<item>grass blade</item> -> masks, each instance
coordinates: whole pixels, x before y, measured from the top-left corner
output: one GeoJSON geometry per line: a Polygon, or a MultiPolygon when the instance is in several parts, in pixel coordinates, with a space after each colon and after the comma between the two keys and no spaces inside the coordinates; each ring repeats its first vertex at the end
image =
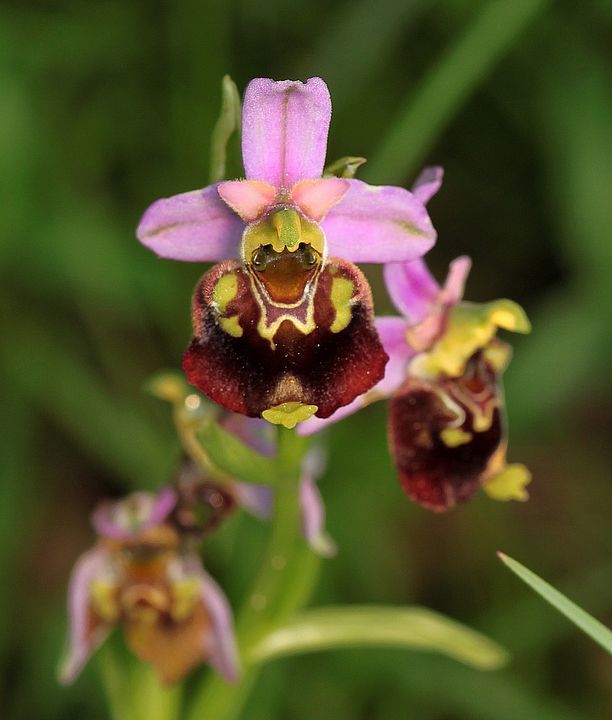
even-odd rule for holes
{"type": "Polygon", "coordinates": [[[600,622],[574,603],[544,580],[515,560],[499,551],[498,556],[505,565],[544,599],[612,655],[612,632],[600,622]]]}

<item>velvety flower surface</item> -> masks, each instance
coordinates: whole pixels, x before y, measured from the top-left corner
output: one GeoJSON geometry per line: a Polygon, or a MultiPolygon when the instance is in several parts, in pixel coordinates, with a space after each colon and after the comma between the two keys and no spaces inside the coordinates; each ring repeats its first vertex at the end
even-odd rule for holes
{"type": "Polygon", "coordinates": [[[234,681],[239,673],[231,611],[223,592],[204,570],[197,555],[181,547],[179,534],[169,521],[177,499],[174,490],[166,489],[157,496],[147,493],[137,493],[120,502],[103,504],[94,514],[93,523],[99,535],[97,544],[79,558],[72,574],[69,589],[70,636],[67,658],[61,670],[61,681],[72,683],[90,656],[114,626],[122,625],[128,646],[142,660],[152,664],[164,682],[172,683],[181,679],[192,669],[203,662],[210,662],[227,680],[234,681]]]}
{"type": "Polygon", "coordinates": [[[313,77],[305,83],[256,79],[249,84],[244,97],[242,147],[246,179],[221,183],[155,202],[145,213],[137,230],[140,241],[163,257],[191,261],[228,261],[202,277],[194,296],[194,338],[183,363],[189,381],[221,405],[234,411],[289,426],[314,414],[324,418],[376,384],[382,378],[387,357],[373,327],[371,294],[362,275],[351,262],[402,262],[422,256],[434,243],[435,233],[421,197],[399,187],[371,186],[355,179],[322,177],[332,102],[322,79],[313,77]]]}

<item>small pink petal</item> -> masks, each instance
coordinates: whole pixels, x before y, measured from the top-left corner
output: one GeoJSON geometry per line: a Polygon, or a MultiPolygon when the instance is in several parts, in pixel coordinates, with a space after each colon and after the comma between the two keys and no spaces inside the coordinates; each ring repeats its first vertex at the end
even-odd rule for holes
{"type": "Polygon", "coordinates": [[[323,557],[333,557],[337,551],[336,545],[325,531],[325,506],[315,479],[312,475],[305,475],[302,479],[300,487],[300,503],[302,515],[302,523],[304,536],[313,551],[323,557]]]}
{"type": "Polygon", "coordinates": [[[339,421],[365,407],[363,394],[356,398],[350,403],[338,409],[330,416],[326,418],[321,418],[314,416],[303,422],[298,424],[296,429],[298,435],[304,436],[308,436],[321,431],[330,425],[339,421]]]}
{"type": "Polygon", "coordinates": [[[441,302],[446,305],[454,305],[458,303],[463,299],[465,284],[466,280],[471,268],[471,259],[467,256],[460,256],[451,262],[447,276],[439,297],[441,302]]]}
{"type": "Polygon", "coordinates": [[[328,213],[330,209],[342,199],[350,187],[348,181],[338,178],[320,178],[322,179],[303,180],[295,184],[291,191],[291,198],[304,214],[311,219],[318,222],[328,213]]]}
{"type": "Polygon", "coordinates": [[[61,666],[59,678],[61,683],[67,685],[74,681],[91,655],[107,636],[110,631],[110,627],[100,622],[92,628],[90,613],[90,585],[97,578],[105,576],[109,561],[107,551],[99,547],[95,547],[80,556],[72,572],[69,584],[68,595],[69,637],[68,651],[66,659],[61,666]]]}
{"type": "Polygon", "coordinates": [[[149,528],[164,522],[176,504],[177,497],[175,491],[170,486],[160,490],[157,495],[146,492],[136,492],[120,500],[112,502],[103,502],[97,507],[92,516],[92,524],[96,532],[100,536],[122,540],[127,540],[136,536],[149,528]]]}
{"type": "Polygon", "coordinates": [[[146,210],[140,222],[136,233],[140,242],[161,257],[178,260],[194,262],[203,262],[216,261],[237,257],[244,224],[228,207],[219,196],[216,184],[201,189],[158,200],[146,210]]]}
{"type": "Polygon", "coordinates": [[[249,223],[260,217],[275,200],[276,196],[276,188],[266,182],[255,180],[245,180],[243,181],[230,181],[219,184],[217,189],[220,196],[229,207],[237,213],[244,222],[249,223]]]}
{"type": "Polygon", "coordinates": [[[349,179],[350,189],[341,201],[331,209],[321,224],[327,238],[329,255],[342,257],[355,262],[387,263],[411,261],[425,254],[435,244],[436,234],[426,209],[422,202],[410,192],[400,187],[384,186],[371,186],[357,180],[349,179]]]}
{"type": "Polygon", "coordinates": [[[273,513],[274,495],[272,486],[256,485],[239,481],[234,481],[232,485],[232,492],[237,502],[241,507],[254,516],[262,520],[270,520],[273,513]]]}
{"type": "Polygon", "coordinates": [[[385,283],[392,301],[399,312],[412,324],[420,323],[438,300],[440,288],[428,269],[426,264],[423,260],[419,259],[409,263],[393,263],[385,265],[384,270],[385,283]]]}
{"type": "Polygon", "coordinates": [[[255,451],[267,457],[273,457],[277,451],[277,441],[276,428],[264,419],[249,417],[235,413],[228,412],[222,415],[219,424],[226,430],[234,435],[255,451]]]}
{"type": "Polygon", "coordinates": [[[254,79],[249,83],[244,96],[242,129],[242,151],[246,178],[266,181],[278,188],[290,188],[301,179],[318,178],[322,175],[326,152],[327,137],[331,114],[331,100],[325,81],[315,77],[304,83],[289,80],[277,82],[263,78],[254,79]]]}
{"type": "Polygon", "coordinates": [[[381,341],[389,357],[389,360],[385,369],[385,377],[371,390],[372,401],[389,397],[402,385],[406,378],[408,363],[416,353],[408,344],[406,336],[407,324],[405,318],[393,317],[376,317],[376,327],[381,341]]]}
{"type": "Polygon", "coordinates": [[[236,642],[232,612],[227,598],[216,582],[200,566],[198,573],[201,579],[201,599],[208,612],[211,622],[210,635],[203,639],[208,651],[211,665],[229,682],[233,683],[238,680],[240,673],[240,667],[236,642]]]}
{"type": "Polygon", "coordinates": [[[412,193],[425,205],[438,191],[442,183],[444,172],[443,168],[438,166],[432,166],[424,169],[415,181],[411,189],[412,193]]]}

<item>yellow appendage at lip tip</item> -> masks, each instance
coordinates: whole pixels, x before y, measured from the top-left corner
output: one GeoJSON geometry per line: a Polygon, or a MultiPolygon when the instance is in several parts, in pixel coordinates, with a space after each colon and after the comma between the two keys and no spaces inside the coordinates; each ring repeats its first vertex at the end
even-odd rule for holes
{"type": "Polygon", "coordinates": [[[309,405],[298,402],[285,402],[267,409],[262,412],[262,417],[269,422],[276,425],[282,425],[290,430],[295,427],[297,423],[302,422],[310,418],[316,413],[318,406],[314,405],[309,405]]]}
{"type": "Polygon", "coordinates": [[[524,502],[530,498],[526,487],[531,481],[532,477],[530,472],[527,467],[518,463],[508,465],[486,482],[483,487],[488,496],[494,500],[503,501],[515,500],[524,502]]]}

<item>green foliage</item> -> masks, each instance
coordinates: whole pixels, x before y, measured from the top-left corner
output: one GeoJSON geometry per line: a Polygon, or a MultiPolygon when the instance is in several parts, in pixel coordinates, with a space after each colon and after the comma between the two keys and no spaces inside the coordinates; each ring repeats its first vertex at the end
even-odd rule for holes
{"type": "MultiPolygon", "coordinates": [[[[357,176],[408,185],[423,162],[446,166],[445,186],[430,206],[440,239],[430,258],[439,277],[452,257],[468,252],[475,261],[467,297],[478,302],[508,296],[524,305],[535,328],[530,338],[518,340],[506,384],[511,430],[510,461],[524,461],[533,469],[532,500],[521,507],[501,506],[481,497],[441,518],[414,507],[401,495],[387,454],[384,405],[373,406],[330,432],[330,466],[320,485],[339,556],[323,565],[317,603],[425,604],[497,638],[513,656],[511,667],[485,674],[435,655],[368,649],[300,657],[266,665],[243,719],[394,720],[409,715],[424,720],[586,719],[600,716],[608,693],[599,650],[511,578],[501,577],[491,554],[498,546],[510,548],[604,619],[610,617],[609,473],[610,229],[612,75],[610,3],[592,0],[583,3],[491,0],[390,0],[197,2],[18,2],[10,0],[0,8],[0,193],[3,199],[0,247],[3,405],[0,559],[2,569],[0,655],[5,670],[0,705],[7,720],[107,720],[97,675],[90,667],[69,691],[56,686],[53,674],[65,629],[65,588],[71,564],[92,539],[87,517],[100,498],[169,481],[181,453],[167,406],[142,392],[143,384],[161,368],[177,368],[189,338],[189,298],[202,266],[159,261],[135,242],[134,230],[140,214],[153,199],[206,185],[214,159],[209,139],[219,115],[220,81],[229,72],[240,90],[251,76],[300,77],[321,74],[329,81],[334,103],[329,157],[370,156],[357,176]]],[[[206,563],[239,605],[261,549],[255,521],[236,516],[206,548],[206,563]]],[[[379,312],[390,312],[378,274],[370,274],[379,312]]],[[[261,464],[253,470],[259,482],[267,472],[261,464]]]]}
{"type": "Polygon", "coordinates": [[[523,565],[512,558],[500,552],[498,556],[506,566],[543,598],[606,650],[612,655],[612,632],[600,622],[538,576],[523,565]]]}
{"type": "Polygon", "coordinates": [[[204,423],[198,433],[198,437],[214,464],[229,475],[250,483],[268,485],[274,482],[276,474],[275,464],[274,460],[269,459],[246,446],[232,434],[226,431],[213,421],[204,423]]]}
{"type": "Polygon", "coordinates": [[[268,635],[250,652],[254,661],[265,661],[276,658],[324,650],[366,647],[394,647],[438,652],[477,668],[485,670],[497,669],[506,664],[508,657],[506,652],[497,644],[480,634],[439,614],[425,608],[370,606],[334,606],[306,610],[292,620],[287,625],[268,635]]]}

